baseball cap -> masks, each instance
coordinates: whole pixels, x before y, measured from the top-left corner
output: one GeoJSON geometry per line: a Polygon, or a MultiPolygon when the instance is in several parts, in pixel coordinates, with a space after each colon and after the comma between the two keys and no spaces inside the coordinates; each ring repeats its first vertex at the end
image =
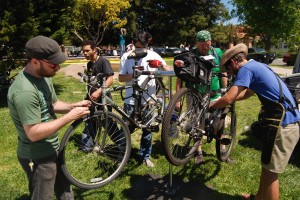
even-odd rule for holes
{"type": "Polygon", "coordinates": [[[25,46],[26,50],[26,55],[31,58],[42,59],[46,59],[49,63],[54,64],[60,64],[67,60],[67,56],[62,52],[57,42],[54,40],[50,38],[43,36],[36,36],[28,41],[25,46]]]}
{"type": "Polygon", "coordinates": [[[206,30],[201,30],[203,31],[199,31],[196,35],[196,41],[199,42],[204,42],[209,41],[211,40],[211,36],[210,32],[206,30]]]}

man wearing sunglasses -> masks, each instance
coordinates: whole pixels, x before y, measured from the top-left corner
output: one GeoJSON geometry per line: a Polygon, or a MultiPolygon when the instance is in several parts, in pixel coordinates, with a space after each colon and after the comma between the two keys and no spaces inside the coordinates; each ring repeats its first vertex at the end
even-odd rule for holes
{"type": "MultiPolygon", "coordinates": [[[[226,70],[227,72],[236,76],[235,81],[233,85],[228,92],[217,101],[210,106],[210,110],[225,107],[237,100],[242,100],[247,98],[255,93],[258,97],[262,105],[260,117],[267,128],[263,133],[260,133],[260,139],[263,145],[262,149],[261,160],[262,169],[261,173],[259,189],[256,195],[242,195],[246,199],[262,199],[279,200],[279,185],[278,174],[283,172],[296,145],[299,139],[299,126],[300,114],[292,95],[283,81],[265,64],[252,60],[247,61],[246,57],[248,52],[248,47],[244,44],[239,44],[224,52],[221,62],[221,70],[226,70]]],[[[257,134],[254,130],[254,135],[257,134]]]]}
{"type": "Polygon", "coordinates": [[[53,86],[51,77],[53,77],[60,68],[60,64],[67,60],[67,56],[61,51],[57,42],[45,36],[38,36],[29,40],[26,44],[26,53],[29,61],[24,68],[19,74],[9,89],[8,94],[8,105],[12,119],[17,130],[18,138],[17,156],[20,163],[27,176],[29,184],[30,199],[38,200],[43,199],[54,199],[54,191],[57,199],[73,199],[73,194],[69,183],[65,178],[60,169],[57,155],[59,147],[58,130],[72,121],[87,115],[89,112],[90,101],[85,100],[75,103],[67,103],[59,100],[56,94],[53,86]],[[59,118],[56,117],[55,113],[66,114],[59,118]]]}

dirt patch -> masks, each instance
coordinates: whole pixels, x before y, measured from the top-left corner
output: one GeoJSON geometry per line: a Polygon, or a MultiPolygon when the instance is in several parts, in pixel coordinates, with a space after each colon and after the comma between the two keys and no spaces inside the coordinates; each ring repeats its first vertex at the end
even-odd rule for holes
{"type": "MultiPolygon", "coordinates": [[[[80,77],[78,75],[79,72],[83,73],[85,68],[86,68],[86,64],[78,63],[73,63],[75,64],[71,64],[66,67],[60,69],[60,72],[64,73],[67,76],[72,76],[72,77],[80,79],[80,77]]],[[[111,63],[114,73],[113,79],[118,79],[119,65],[121,64],[117,63],[111,63]]]]}

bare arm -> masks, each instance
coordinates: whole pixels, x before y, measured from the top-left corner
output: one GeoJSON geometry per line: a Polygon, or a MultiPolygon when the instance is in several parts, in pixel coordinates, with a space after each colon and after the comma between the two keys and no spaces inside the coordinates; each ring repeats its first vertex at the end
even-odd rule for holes
{"type": "Polygon", "coordinates": [[[54,112],[57,113],[63,114],[67,113],[73,109],[73,108],[78,107],[89,107],[91,104],[91,102],[87,100],[79,101],[81,102],[71,103],[67,103],[59,100],[53,104],[54,112]]]}
{"type": "Polygon", "coordinates": [[[65,115],[59,118],[52,121],[35,124],[29,125],[23,125],[23,127],[28,138],[33,142],[35,142],[48,137],[55,133],[64,126],[70,122],[86,115],[90,113],[88,107],[75,107],[75,108],[65,115]]]}
{"type": "Polygon", "coordinates": [[[238,86],[232,86],[228,92],[217,101],[213,103],[213,104],[209,106],[214,109],[219,108],[226,107],[226,106],[231,104],[235,101],[238,100],[242,100],[248,98],[255,93],[251,90],[244,87],[238,86]]]}
{"type": "Polygon", "coordinates": [[[176,91],[177,91],[182,88],[182,82],[180,78],[177,78],[176,81],[176,88],[175,86],[176,91]]]}
{"type": "MultiPolygon", "coordinates": [[[[227,88],[228,84],[228,78],[226,77],[222,77],[221,79],[221,83],[223,88],[227,88]]],[[[223,72],[222,74],[226,76],[227,76],[227,72],[223,72]]]]}
{"type": "Polygon", "coordinates": [[[163,65],[162,68],[164,71],[171,71],[172,70],[170,66],[166,65],[163,65]]]}
{"type": "MultiPolygon", "coordinates": [[[[91,99],[95,101],[99,99],[101,95],[102,91],[102,88],[101,87],[99,88],[94,92],[92,93],[91,98],[91,99]]],[[[106,86],[109,87],[112,85],[113,81],[113,76],[111,76],[107,78],[106,82],[106,86]]]]}

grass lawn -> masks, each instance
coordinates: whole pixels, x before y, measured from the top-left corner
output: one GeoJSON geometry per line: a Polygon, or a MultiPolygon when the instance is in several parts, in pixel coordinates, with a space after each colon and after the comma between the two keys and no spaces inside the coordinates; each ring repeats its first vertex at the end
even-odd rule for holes
{"type": "MultiPolygon", "coordinates": [[[[232,156],[236,163],[230,164],[219,162],[216,157],[215,148],[215,140],[211,143],[203,145],[205,163],[200,166],[195,166],[192,159],[187,165],[179,167],[172,167],[175,178],[184,181],[178,191],[180,197],[183,192],[183,188],[185,188],[185,197],[192,199],[196,195],[200,199],[206,195],[211,199],[222,199],[226,200],[234,199],[238,200],[241,193],[255,193],[258,187],[260,171],[260,150],[261,146],[259,142],[245,130],[245,127],[250,125],[256,119],[260,105],[256,96],[241,102],[237,102],[237,137],[232,156]]],[[[151,174],[166,176],[166,181],[168,182],[169,165],[164,156],[161,145],[160,138],[160,133],[153,133],[153,150],[152,159],[156,166],[150,169],[141,164],[138,160],[138,156],[140,136],[140,130],[132,134],[132,141],[133,145],[130,159],[124,170],[118,178],[111,183],[99,189],[91,190],[83,190],[79,188],[73,187],[75,198],[76,199],[140,199],[139,193],[148,194],[147,198],[152,194],[159,195],[166,190],[163,186],[158,184],[152,187],[153,182],[146,179],[151,174]],[[146,187],[140,185],[146,182],[146,187]]],[[[0,104],[0,122],[2,141],[1,149],[0,174],[0,199],[24,199],[28,198],[27,181],[26,176],[19,164],[16,157],[17,135],[16,130],[11,120],[5,99],[2,96],[0,104]]],[[[298,162],[290,163],[287,167],[284,173],[279,176],[280,182],[281,199],[285,200],[300,199],[300,182],[299,157],[298,162]]],[[[59,73],[53,79],[59,100],[75,102],[83,99],[85,92],[85,86],[76,79],[71,77],[65,77],[59,73]]],[[[60,137],[66,131],[67,126],[60,130],[60,137]]],[[[122,104],[117,95],[112,96],[118,103],[122,104]]],[[[169,66],[173,60],[167,60],[169,66]]],[[[175,195],[174,199],[182,199],[175,195]]],[[[156,199],[156,195],[150,199],[156,199]]],[[[117,81],[113,84],[119,84],[117,81]]]]}

